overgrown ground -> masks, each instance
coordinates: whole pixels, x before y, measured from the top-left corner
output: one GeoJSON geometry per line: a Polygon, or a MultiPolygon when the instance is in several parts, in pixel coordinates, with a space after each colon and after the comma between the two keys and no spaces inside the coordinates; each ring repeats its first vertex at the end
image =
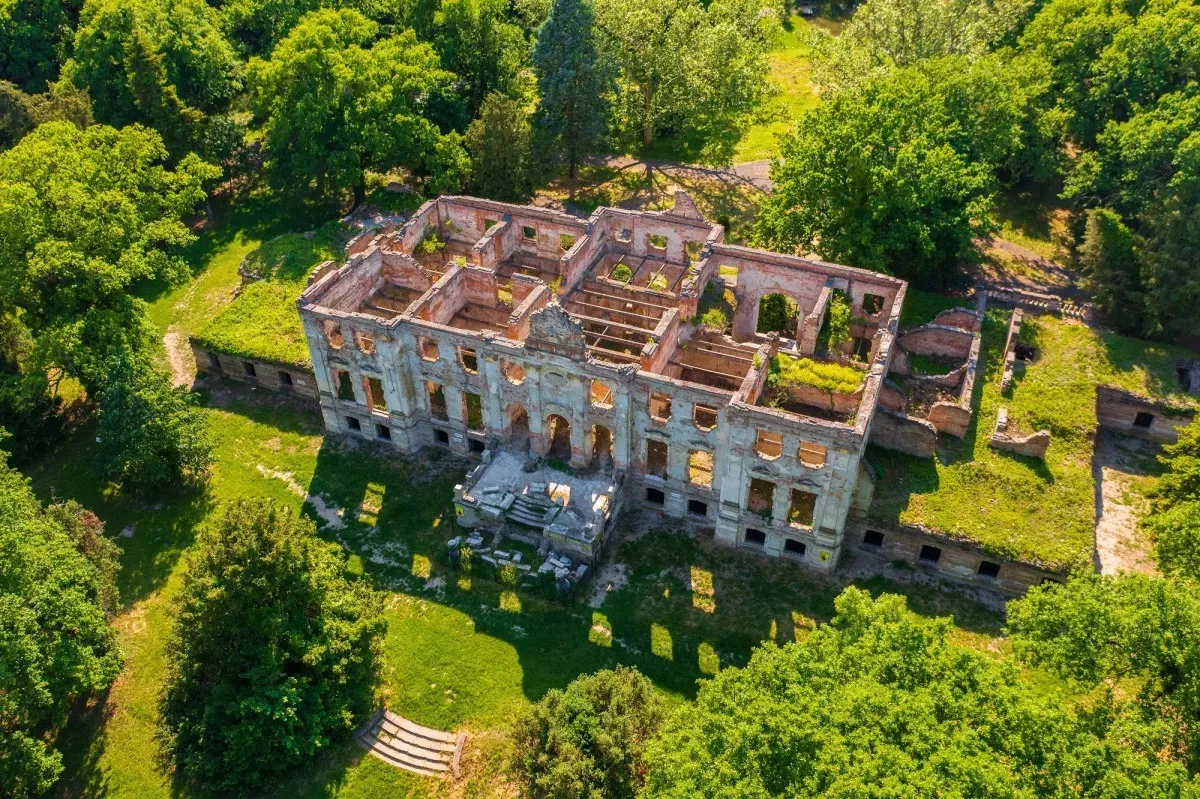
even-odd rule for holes
{"type": "MultiPolygon", "coordinates": [[[[448,573],[437,557],[454,530],[452,490],[465,465],[437,451],[409,459],[362,444],[327,442],[315,407],[210,377],[197,384],[218,446],[211,483],[204,491],[169,491],[143,501],[124,496],[94,480],[95,432],[89,425],[32,471],[35,489],[43,499],[74,498],[96,511],[124,549],[120,585],[123,603],[117,621],[127,666],[112,690],[89,706],[78,708],[60,741],[68,770],[58,793],[64,796],[146,797],[191,795],[187,786],[175,785],[155,757],[156,701],[162,685],[171,602],[179,587],[182,554],[218,503],[237,497],[267,496],[320,518],[322,536],[341,542],[351,555],[350,566],[389,593],[383,698],[393,710],[432,726],[475,731],[477,744],[468,752],[469,782],[453,790],[484,796],[502,780],[503,728],[517,709],[581,674],[622,662],[642,669],[673,703],[688,700],[700,680],[725,666],[741,664],[762,640],[788,641],[829,617],[843,582],[818,581],[800,567],[713,548],[658,520],[646,531],[631,518],[615,560],[627,566],[628,584],[608,594],[597,610],[582,603],[564,607],[468,574],[448,573]]],[[[239,260],[280,231],[267,212],[226,215],[226,225],[207,231],[190,253],[197,277],[189,287],[171,292],[149,289],[152,319],[165,330],[193,331],[231,299],[239,260]]],[[[451,790],[385,766],[348,743],[339,745],[277,792],[288,797],[432,796],[451,790]]],[[[1002,618],[962,595],[874,578],[861,583],[872,590],[904,592],[919,613],[956,616],[958,640],[985,650],[996,649],[1002,618]]]]}
{"type": "Polygon", "coordinates": [[[1172,360],[1183,350],[1098,332],[1081,324],[1051,316],[1025,317],[1021,340],[1037,348],[1037,360],[1015,379],[1010,398],[1000,395],[1003,358],[1009,311],[989,310],[984,328],[976,390],[976,413],[963,441],[944,436],[938,456],[927,460],[872,446],[868,458],[879,470],[873,513],[882,522],[916,525],[973,540],[999,555],[1038,562],[1056,568],[1087,563],[1093,545],[1095,488],[1092,470],[1096,385],[1110,382],[1150,396],[1183,398],[1175,379],[1172,360]],[[1048,428],[1053,435],[1045,461],[993,450],[988,443],[1000,407],[1008,408],[1010,428],[1022,434],[1048,428]]]}

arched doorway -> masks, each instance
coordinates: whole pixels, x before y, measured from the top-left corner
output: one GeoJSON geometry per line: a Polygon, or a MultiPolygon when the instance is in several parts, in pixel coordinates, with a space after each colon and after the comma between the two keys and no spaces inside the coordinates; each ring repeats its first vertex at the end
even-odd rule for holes
{"type": "Polygon", "coordinates": [[[549,445],[546,456],[560,458],[564,460],[570,460],[572,452],[570,423],[563,416],[556,414],[551,414],[546,421],[546,434],[549,445]]]}
{"type": "Polygon", "coordinates": [[[517,402],[511,402],[506,409],[506,416],[508,420],[509,434],[509,440],[519,448],[523,448],[528,445],[530,434],[529,418],[528,413],[524,406],[517,402]]]}
{"type": "Polygon", "coordinates": [[[591,466],[602,469],[607,469],[611,467],[613,459],[613,438],[610,429],[603,425],[598,424],[593,426],[591,433],[591,445],[592,449],[591,466]]]}
{"type": "Polygon", "coordinates": [[[798,327],[799,313],[799,306],[797,302],[787,295],[776,293],[762,295],[759,301],[757,323],[757,333],[767,333],[776,332],[785,337],[795,339],[798,327]]]}

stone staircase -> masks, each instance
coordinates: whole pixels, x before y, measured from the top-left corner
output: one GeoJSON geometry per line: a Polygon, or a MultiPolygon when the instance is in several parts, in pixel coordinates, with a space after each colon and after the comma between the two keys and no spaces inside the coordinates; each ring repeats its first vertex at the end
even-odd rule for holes
{"type": "Polygon", "coordinates": [[[530,493],[517,495],[512,505],[506,513],[507,518],[522,524],[541,529],[553,521],[559,509],[545,494],[530,493]]]}
{"type": "Polygon", "coordinates": [[[455,734],[439,731],[416,724],[382,707],[369,722],[354,737],[373,755],[392,765],[421,775],[443,777],[448,775],[459,776],[459,764],[466,733],[455,734]]]}

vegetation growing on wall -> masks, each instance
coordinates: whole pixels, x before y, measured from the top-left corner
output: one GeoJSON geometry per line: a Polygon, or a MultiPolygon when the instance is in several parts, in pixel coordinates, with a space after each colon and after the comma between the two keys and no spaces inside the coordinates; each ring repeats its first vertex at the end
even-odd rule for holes
{"type": "Polygon", "coordinates": [[[837,363],[817,361],[807,358],[796,358],[782,354],[778,354],[770,360],[768,383],[771,387],[785,388],[789,386],[810,386],[830,394],[835,393],[852,394],[861,387],[865,379],[865,372],[850,366],[837,363]]]}

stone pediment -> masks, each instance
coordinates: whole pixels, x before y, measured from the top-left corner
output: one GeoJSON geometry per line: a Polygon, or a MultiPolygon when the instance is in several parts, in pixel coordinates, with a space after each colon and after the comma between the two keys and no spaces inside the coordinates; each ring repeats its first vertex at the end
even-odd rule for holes
{"type": "Polygon", "coordinates": [[[545,351],[581,360],[586,359],[586,342],[581,324],[570,317],[564,309],[555,300],[531,314],[529,331],[525,340],[526,347],[545,351]]]}

